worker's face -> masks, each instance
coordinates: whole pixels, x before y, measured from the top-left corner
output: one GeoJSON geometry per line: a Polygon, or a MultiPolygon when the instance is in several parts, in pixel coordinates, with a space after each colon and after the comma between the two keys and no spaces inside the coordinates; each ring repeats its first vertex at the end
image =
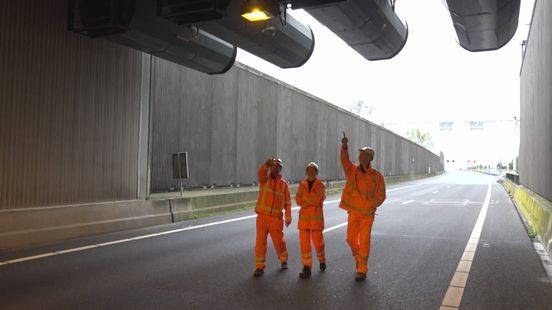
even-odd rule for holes
{"type": "Polygon", "coordinates": [[[272,177],[276,177],[280,175],[282,168],[282,167],[276,164],[273,164],[270,169],[270,173],[272,177]]]}
{"type": "Polygon", "coordinates": [[[316,169],[313,167],[308,167],[306,171],[307,177],[309,180],[313,180],[317,177],[318,173],[316,169]]]}
{"type": "Polygon", "coordinates": [[[371,154],[365,151],[359,153],[359,162],[362,166],[367,167],[373,159],[371,154]]]}

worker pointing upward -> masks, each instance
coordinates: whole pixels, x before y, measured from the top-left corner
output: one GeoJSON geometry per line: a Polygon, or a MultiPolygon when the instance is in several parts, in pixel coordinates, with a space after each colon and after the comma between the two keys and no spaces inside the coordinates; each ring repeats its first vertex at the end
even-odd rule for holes
{"type": "Polygon", "coordinates": [[[374,159],[375,153],[373,149],[368,147],[363,147],[359,149],[359,165],[355,165],[350,161],[348,151],[348,139],[344,131],[343,133],[340,157],[342,166],[346,177],[346,184],[342,194],[340,208],[345,209],[348,213],[347,241],[351,249],[356,262],[357,271],[355,277],[356,282],[365,280],[368,269],[368,260],[370,249],[371,231],[376,209],[382,204],[386,197],[384,179],[382,175],[371,167],[371,161],[374,159]]]}

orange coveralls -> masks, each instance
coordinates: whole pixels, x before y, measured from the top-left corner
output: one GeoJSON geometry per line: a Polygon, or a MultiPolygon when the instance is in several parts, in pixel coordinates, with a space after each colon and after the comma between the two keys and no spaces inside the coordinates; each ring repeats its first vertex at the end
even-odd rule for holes
{"type": "Polygon", "coordinates": [[[299,232],[301,255],[301,260],[304,266],[312,267],[312,258],[310,242],[311,238],[317,254],[318,259],[320,263],[325,263],[324,241],[322,232],[324,228],[323,203],[326,197],[325,192],[325,186],[319,179],[315,179],[311,189],[309,190],[307,178],[300,183],[295,197],[296,203],[300,206],[298,226],[299,232]]]}
{"type": "Polygon", "coordinates": [[[363,173],[361,166],[354,164],[350,161],[347,148],[341,147],[341,162],[347,179],[345,187],[342,194],[340,208],[347,210],[348,214],[347,241],[352,251],[352,254],[357,263],[357,272],[366,273],[368,269],[367,265],[370,249],[371,231],[376,209],[382,204],[386,197],[384,178],[380,173],[370,167],[363,173]]]}
{"type": "Polygon", "coordinates": [[[256,225],[256,243],[255,247],[256,265],[257,269],[265,269],[265,259],[267,247],[267,236],[270,234],[274,247],[281,262],[287,262],[288,258],[288,254],[283,232],[283,212],[285,209],[285,221],[291,224],[291,201],[287,182],[285,182],[280,174],[276,179],[272,179],[269,175],[267,167],[263,164],[258,170],[259,190],[259,194],[255,210],[257,214],[256,225]]]}

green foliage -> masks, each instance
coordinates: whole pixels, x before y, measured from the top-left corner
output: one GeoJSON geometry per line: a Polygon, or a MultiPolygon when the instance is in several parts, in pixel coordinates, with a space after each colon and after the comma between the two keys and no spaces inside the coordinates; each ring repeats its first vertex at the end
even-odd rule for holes
{"type": "Polygon", "coordinates": [[[433,147],[433,145],[432,138],[430,134],[426,132],[422,132],[422,130],[418,128],[407,132],[407,138],[419,144],[428,149],[432,147],[433,147]]]}
{"type": "Polygon", "coordinates": [[[326,190],[326,196],[329,196],[337,194],[341,192],[343,190],[341,189],[328,189],[330,190],[326,190]]]}

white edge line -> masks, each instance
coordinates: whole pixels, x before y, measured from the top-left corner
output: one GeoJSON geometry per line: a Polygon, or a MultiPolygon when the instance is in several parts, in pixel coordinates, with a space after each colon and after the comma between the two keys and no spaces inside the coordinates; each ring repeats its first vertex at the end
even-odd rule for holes
{"type": "Polygon", "coordinates": [[[386,192],[391,192],[404,189],[413,187],[422,185],[426,185],[428,183],[419,183],[421,184],[417,184],[403,187],[397,188],[386,190],[386,192]]]}
{"type": "MultiPolygon", "coordinates": [[[[473,252],[469,251],[466,251],[469,246],[471,241],[479,240],[482,230],[485,219],[487,215],[490,199],[492,192],[492,186],[489,182],[488,186],[488,190],[481,210],[479,214],[469,239],[468,242],[456,269],[455,274],[457,273],[461,263],[462,263],[464,257],[468,257],[470,258],[464,261],[469,261],[473,263],[477,247],[475,248],[473,252]]],[[[463,287],[458,287],[453,284],[454,278],[453,276],[450,283],[446,293],[442,300],[441,307],[452,307],[459,308],[463,297],[464,289],[467,283],[467,279],[463,287]],[[446,304],[448,294],[451,288],[461,289],[461,292],[457,294],[459,295],[459,300],[453,300],[459,304],[446,304]]],[[[467,272],[467,278],[469,278],[469,272],[467,272]]],[[[471,265],[470,270],[471,272],[471,265]]]]}
{"type": "Polygon", "coordinates": [[[85,246],[77,248],[70,249],[59,251],[54,252],[59,255],[60,254],[64,254],[69,253],[86,250],[89,249],[98,247],[98,245],[88,245],[90,246],[85,246]]]}
{"type": "Polygon", "coordinates": [[[346,221],[345,223],[339,224],[335,226],[327,228],[323,230],[324,233],[337,229],[344,226],[348,224],[346,221]]]}
{"type": "MultiPolygon", "coordinates": [[[[144,239],[186,231],[228,223],[254,218],[258,215],[254,215],[246,216],[227,220],[210,223],[194,226],[152,234],[112,241],[69,249],[63,250],[42,254],[5,261],[0,261],[0,266],[38,259],[53,256],[82,251],[94,248],[103,247],[111,245],[144,239]]],[[[348,223],[344,223],[325,229],[324,232],[328,232],[337,229],[346,225],[348,223]]],[[[325,201],[324,204],[329,204],[342,201],[338,198],[337,200],[325,201]]],[[[414,185],[393,189],[387,191],[394,191],[419,185],[414,185]]],[[[300,207],[295,207],[291,209],[296,211],[300,207]]]]}
{"type": "Polygon", "coordinates": [[[12,264],[27,261],[38,259],[46,257],[53,256],[57,255],[57,253],[53,252],[49,253],[47,253],[33,256],[16,259],[10,260],[3,263],[8,264],[12,264]]]}

